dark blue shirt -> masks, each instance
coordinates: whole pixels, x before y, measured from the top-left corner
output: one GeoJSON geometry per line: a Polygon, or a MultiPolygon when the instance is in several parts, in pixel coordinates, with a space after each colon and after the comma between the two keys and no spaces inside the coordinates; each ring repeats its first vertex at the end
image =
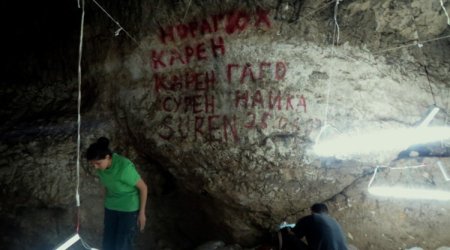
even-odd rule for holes
{"type": "Polygon", "coordinates": [[[293,231],[298,238],[306,237],[310,250],[348,250],[345,237],[343,232],[340,226],[336,220],[331,217],[326,213],[313,213],[312,215],[306,216],[297,221],[295,228],[294,226],[293,231]]]}

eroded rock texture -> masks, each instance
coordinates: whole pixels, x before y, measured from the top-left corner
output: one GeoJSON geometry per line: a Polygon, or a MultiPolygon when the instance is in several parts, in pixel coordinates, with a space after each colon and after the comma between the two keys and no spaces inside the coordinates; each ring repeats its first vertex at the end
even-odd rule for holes
{"type": "MultiPolygon", "coordinates": [[[[416,126],[434,105],[441,108],[430,125],[448,125],[450,28],[446,14],[450,9],[448,0],[375,1],[367,0],[333,2],[305,0],[250,1],[121,1],[97,2],[86,0],[82,64],[81,147],[82,151],[99,136],[110,137],[114,149],[135,161],[149,186],[148,227],[137,239],[137,249],[190,249],[212,240],[223,241],[231,247],[252,248],[262,244],[283,220],[293,221],[308,213],[309,206],[315,202],[326,202],[348,235],[348,242],[359,249],[407,249],[415,246],[430,250],[449,245],[449,201],[388,199],[369,194],[367,188],[376,167],[380,167],[372,185],[396,184],[450,191],[450,183],[446,181],[437,165],[438,160],[450,171],[448,135],[442,135],[443,140],[437,143],[390,151],[340,157],[319,157],[313,150],[315,143],[341,133],[362,133],[371,129],[406,128],[416,126]],[[404,168],[419,165],[427,167],[404,168]]],[[[13,249],[50,249],[75,232],[77,210],[75,205],[77,146],[78,57],[81,10],[75,1],[69,4],[52,1],[48,3],[30,3],[24,12],[20,3],[3,4],[10,13],[2,17],[11,24],[4,32],[8,34],[1,84],[2,121],[0,149],[1,225],[1,245],[13,249]],[[18,9],[26,23],[16,22],[18,9]]],[[[82,201],[79,213],[82,237],[93,246],[100,246],[103,215],[101,185],[81,154],[80,191],[82,201]]]]}

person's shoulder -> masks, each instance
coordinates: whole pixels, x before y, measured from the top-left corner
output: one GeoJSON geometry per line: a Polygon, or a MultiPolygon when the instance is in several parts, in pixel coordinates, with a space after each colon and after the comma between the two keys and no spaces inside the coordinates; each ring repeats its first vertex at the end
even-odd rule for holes
{"type": "Polygon", "coordinates": [[[305,215],[307,216],[301,217],[298,221],[298,223],[303,222],[310,221],[313,217],[313,215],[311,214],[309,215],[305,215]]]}
{"type": "Polygon", "coordinates": [[[311,216],[315,218],[323,218],[321,219],[327,218],[331,218],[328,213],[313,213],[311,216]]]}
{"type": "Polygon", "coordinates": [[[118,164],[123,165],[131,165],[135,166],[134,165],[131,160],[124,156],[117,153],[113,153],[113,161],[116,160],[118,164]]]}

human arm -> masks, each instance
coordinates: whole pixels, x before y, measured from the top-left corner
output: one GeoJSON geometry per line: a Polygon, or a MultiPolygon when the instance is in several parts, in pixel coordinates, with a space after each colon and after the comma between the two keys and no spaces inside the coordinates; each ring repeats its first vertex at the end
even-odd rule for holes
{"type": "Polygon", "coordinates": [[[140,178],[136,184],[136,186],[139,191],[140,206],[139,210],[138,219],[138,224],[141,232],[144,230],[146,222],[146,214],[145,216],[147,197],[148,189],[146,183],[141,179],[140,178]]]}
{"type": "Polygon", "coordinates": [[[305,236],[306,232],[307,229],[306,229],[309,219],[309,215],[298,220],[295,226],[295,227],[292,228],[292,232],[299,238],[303,238],[305,236]]]}

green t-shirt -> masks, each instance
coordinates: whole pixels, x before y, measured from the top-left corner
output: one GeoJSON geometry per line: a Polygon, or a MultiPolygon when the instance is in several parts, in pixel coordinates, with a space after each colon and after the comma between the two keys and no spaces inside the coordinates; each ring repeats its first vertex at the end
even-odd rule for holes
{"type": "Polygon", "coordinates": [[[133,212],[139,210],[139,192],[136,186],[137,181],[141,178],[134,165],[129,159],[113,152],[112,161],[112,165],[108,168],[104,170],[97,170],[97,173],[102,183],[106,188],[105,207],[111,210],[127,212],[133,212]]]}

